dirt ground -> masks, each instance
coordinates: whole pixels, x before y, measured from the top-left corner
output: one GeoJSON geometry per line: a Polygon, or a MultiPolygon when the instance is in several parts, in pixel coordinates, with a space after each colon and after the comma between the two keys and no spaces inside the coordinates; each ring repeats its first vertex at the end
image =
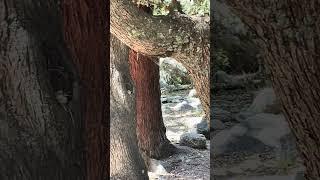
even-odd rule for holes
{"type": "MultiPolygon", "coordinates": [[[[180,103],[188,99],[189,90],[185,90],[167,94],[163,97],[167,99],[167,102],[162,104],[163,118],[167,131],[166,133],[168,138],[177,148],[177,153],[165,159],[157,160],[153,160],[156,172],[149,172],[149,176],[151,180],[210,180],[210,150],[210,142],[211,141],[207,140],[207,149],[196,149],[185,146],[179,146],[179,140],[181,135],[186,132],[191,132],[196,131],[195,125],[201,121],[203,114],[201,107],[198,106],[194,108],[190,109],[174,110],[174,108],[180,103]]],[[[193,100],[198,101],[194,97],[193,100]]]]}

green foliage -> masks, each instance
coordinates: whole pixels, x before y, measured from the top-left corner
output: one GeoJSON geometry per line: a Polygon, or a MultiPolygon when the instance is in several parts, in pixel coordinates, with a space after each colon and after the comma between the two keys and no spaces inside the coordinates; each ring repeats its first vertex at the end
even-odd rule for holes
{"type": "Polygon", "coordinates": [[[184,12],[189,15],[202,15],[209,14],[210,12],[210,1],[208,0],[181,0],[181,3],[183,11],[184,12]]]}
{"type": "Polygon", "coordinates": [[[170,5],[170,2],[164,1],[161,3],[154,4],[153,9],[153,14],[156,15],[167,15],[169,12],[166,7],[170,5]]]}
{"type": "Polygon", "coordinates": [[[170,63],[163,63],[160,67],[160,73],[163,79],[166,83],[166,84],[171,85],[177,86],[182,85],[190,84],[192,83],[190,78],[186,70],[178,65],[174,65],[170,63]]]}
{"type": "MultiPolygon", "coordinates": [[[[210,1],[208,0],[179,0],[177,1],[181,3],[182,12],[188,15],[202,15],[209,14],[210,10],[210,1]]],[[[153,8],[153,14],[156,15],[168,15],[169,11],[168,7],[173,5],[171,0],[134,0],[135,3],[139,5],[152,6],[153,8]]],[[[173,9],[176,10],[178,9],[173,9]]]]}

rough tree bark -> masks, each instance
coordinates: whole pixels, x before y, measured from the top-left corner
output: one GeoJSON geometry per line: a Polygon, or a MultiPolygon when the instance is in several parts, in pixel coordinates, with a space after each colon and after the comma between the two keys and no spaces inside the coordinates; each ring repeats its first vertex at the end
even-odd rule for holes
{"type": "Polygon", "coordinates": [[[110,116],[111,120],[110,129],[110,177],[113,179],[126,179],[139,180],[148,179],[146,167],[142,158],[139,153],[138,142],[136,133],[135,90],[130,75],[128,59],[129,55],[129,49],[125,44],[121,43],[118,39],[111,35],[110,44],[110,83],[111,87],[110,94],[110,116]]]}
{"type": "Polygon", "coordinates": [[[78,106],[77,86],[79,79],[63,42],[61,14],[60,14],[57,0],[30,0],[26,1],[10,0],[1,0],[0,5],[0,122],[0,179],[8,180],[15,179],[27,180],[32,179],[83,179],[84,165],[82,157],[81,122],[78,106]]]}
{"type": "Polygon", "coordinates": [[[138,53],[133,50],[130,50],[129,55],[130,73],[134,83],[136,91],[136,107],[137,129],[137,134],[139,145],[140,150],[150,157],[158,159],[164,157],[171,155],[174,151],[174,147],[166,137],[166,129],[163,122],[162,115],[161,106],[161,102],[160,98],[161,96],[159,79],[160,77],[159,67],[157,63],[158,58],[145,56],[138,53]]]}
{"type": "Polygon", "coordinates": [[[109,113],[109,109],[107,105],[109,97],[109,87],[108,83],[109,69],[109,63],[107,59],[109,48],[106,42],[108,40],[107,13],[107,7],[104,0],[90,1],[65,0],[63,4],[64,31],[65,39],[72,54],[72,58],[80,77],[81,83],[81,110],[84,123],[84,130],[83,137],[85,141],[86,177],[87,180],[92,180],[108,178],[109,174],[109,169],[107,166],[109,162],[109,123],[108,119],[109,113]]]}
{"type": "Polygon", "coordinates": [[[153,16],[146,13],[139,9],[129,0],[112,0],[110,3],[110,27],[111,33],[115,35],[120,40],[134,50],[142,54],[152,56],[169,56],[174,58],[185,66],[192,78],[204,109],[209,124],[210,122],[209,93],[210,89],[209,82],[209,48],[210,44],[209,35],[209,24],[207,19],[191,19],[182,15],[176,17],[158,16],[153,16]]]}
{"type": "Polygon", "coordinates": [[[293,133],[296,137],[297,143],[306,167],[305,178],[308,180],[315,180],[320,178],[320,135],[319,131],[320,127],[320,107],[319,103],[320,99],[320,62],[319,64],[320,40],[319,16],[320,10],[320,1],[316,0],[305,1],[289,0],[284,1],[276,0],[263,1],[241,0],[229,0],[228,2],[233,9],[256,34],[259,38],[259,44],[264,52],[265,63],[266,63],[271,72],[273,84],[276,94],[281,101],[284,113],[293,133]]]}

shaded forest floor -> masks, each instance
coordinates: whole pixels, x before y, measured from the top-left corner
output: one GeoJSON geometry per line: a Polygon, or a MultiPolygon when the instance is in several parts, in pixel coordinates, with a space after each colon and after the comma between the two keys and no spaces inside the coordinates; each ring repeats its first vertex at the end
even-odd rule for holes
{"type": "Polygon", "coordinates": [[[180,146],[179,143],[180,137],[183,133],[190,132],[196,132],[195,125],[201,121],[203,114],[199,99],[194,96],[189,95],[190,90],[181,90],[173,92],[161,96],[163,117],[167,132],[166,133],[168,138],[178,149],[176,153],[167,158],[159,160],[153,160],[154,169],[154,173],[149,173],[150,179],[177,180],[210,180],[210,166],[209,162],[210,156],[210,141],[206,140],[207,149],[196,149],[185,146],[180,146]]]}
{"type": "MultiPolygon", "coordinates": [[[[276,148],[269,145],[254,137],[253,133],[249,133],[250,128],[244,130],[239,127],[245,127],[245,121],[240,122],[236,120],[235,115],[246,110],[252,103],[257,91],[250,91],[243,89],[236,89],[232,90],[226,90],[215,92],[213,102],[211,102],[214,109],[221,109],[232,114],[228,120],[224,119],[224,128],[211,132],[210,136],[211,142],[217,146],[211,146],[212,155],[210,160],[213,165],[212,177],[216,180],[288,180],[296,180],[295,177],[297,173],[303,169],[300,158],[295,156],[293,161],[285,161],[277,159],[277,152],[276,148]]],[[[267,119],[265,126],[271,127],[269,133],[277,133],[279,126],[275,126],[270,122],[274,122],[271,118],[267,119]]],[[[255,129],[256,134],[261,132],[265,129],[255,129]]],[[[264,113],[266,117],[272,117],[272,113],[264,113]]],[[[296,151],[295,146],[291,146],[289,151],[296,151]]],[[[258,117],[256,120],[251,122],[255,123],[259,122],[258,117]]],[[[287,137],[280,137],[290,142],[287,137]]],[[[266,139],[267,142],[270,139],[266,139]]]]}

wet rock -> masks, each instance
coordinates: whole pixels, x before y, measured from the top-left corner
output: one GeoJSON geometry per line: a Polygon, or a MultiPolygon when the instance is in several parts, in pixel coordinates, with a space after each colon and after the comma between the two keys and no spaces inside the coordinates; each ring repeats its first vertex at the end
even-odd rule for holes
{"type": "Polygon", "coordinates": [[[206,139],[204,135],[195,133],[185,133],[181,135],[180,140],[180,145],[185,146],[186,146],[199,149],[206,149],[206,139]]]}

